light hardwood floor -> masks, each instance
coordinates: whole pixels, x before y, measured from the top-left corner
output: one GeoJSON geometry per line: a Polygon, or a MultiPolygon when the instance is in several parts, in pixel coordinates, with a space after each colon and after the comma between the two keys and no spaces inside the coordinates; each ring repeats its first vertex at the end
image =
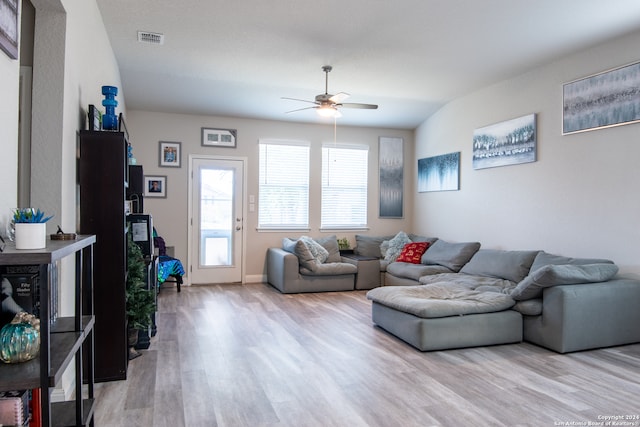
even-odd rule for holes
{"type": "MultiPolygon", "coordinates": [[[[170,288],[161,290],[157,318],[158,332],[149,349],[129,364],[128,381],[97,384],[96,426],[191,426],[349,426],[543,426],[595,424],[607,416],[640,416],[640,344],[561,355],[528,343],[422,353],[373,325],[365,291],[285,295],[264,284],[183,287],[181,294],[170,288]]],[[[619,425],[640,425],[638,418],[619,425]]]]}

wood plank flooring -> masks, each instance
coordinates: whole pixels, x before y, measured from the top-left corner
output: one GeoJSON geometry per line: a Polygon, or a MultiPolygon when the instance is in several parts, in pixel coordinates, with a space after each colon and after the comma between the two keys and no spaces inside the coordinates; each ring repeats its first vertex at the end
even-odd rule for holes
{"type": "MultiPolygon", "coordinates": [[[[265,284],[184,286],[181,293],[164,288],[159,295],[158,332],[149,349],[129,364],[128,381],[97,384],[96,426],[210,427],[215,426],[340,426],[532,426],[595,425],[605,416],[619,415],[633,417],[640,416],[640,344],[561,355],[527,343],[422,353],[372,324],[370,303],[365,297],[366,291],[284,295],[265,284]]],[[[640,425],[640,419],[627,420],[632,425],[640,425]]]]}

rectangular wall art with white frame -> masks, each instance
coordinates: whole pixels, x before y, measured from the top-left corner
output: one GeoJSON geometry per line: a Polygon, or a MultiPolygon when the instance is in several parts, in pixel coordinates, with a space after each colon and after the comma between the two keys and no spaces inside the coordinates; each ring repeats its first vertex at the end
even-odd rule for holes
{"type": "Polygon", "coordinates": [[[640,121],[640,62],[637,62],[570,82],[563,85],[563,135],[638,122],[640,121]]]}
{"type": "Polygon", "coordinates": [[[473,169],[480,169],[531,162],[536,162],[537,141],[536,132],[536,113],[524,116],[476,129],[473,133],[473,169]]]}
{"type": "Polygon", "coordinates": [[[379,218],[402,218],[403,216],[403,155],[403,139],[398,137],[379,137],[379,218]]]}

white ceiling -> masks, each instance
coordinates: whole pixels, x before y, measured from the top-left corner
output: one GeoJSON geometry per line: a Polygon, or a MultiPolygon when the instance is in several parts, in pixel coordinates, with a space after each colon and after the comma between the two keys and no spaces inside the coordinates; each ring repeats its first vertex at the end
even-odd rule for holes
{"type": "Polygon", "coordinates": [[[352,95],[346,102],[379,104],[379,110],[343,109],[338,124],[413,129],[445,103],[461,95],[560,58],[564,55],[640,29],[640,0],[356,0],[134,0],[97,0],[119,65],[127,109],[307,122],[327,122],[311,110],[285,114],[290,110],[305,107],[305,103],[280,99],[284,97],[311,99],[324,92],[323,64],[333,65],[329,77],[329,93],[347,92],[352,95]],[[137,42],[137,31],[161,32],[165,38],[163,46],[137,42]]]}

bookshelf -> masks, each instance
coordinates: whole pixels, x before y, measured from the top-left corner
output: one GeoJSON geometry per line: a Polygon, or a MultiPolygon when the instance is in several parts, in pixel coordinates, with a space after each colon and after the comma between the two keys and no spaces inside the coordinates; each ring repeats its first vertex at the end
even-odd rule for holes
{"type": "Polygon", "coordinates": [[[78,426],[93,425],[94,394],[93,359],[94,348],[93,328],[95,323],[92,304],[87,305],[86,313],[83,313],[83,301],[93,301],[93,244],[97,241],[94,235],[82,235],[73,240],[47,241],[47,248],[35,250],[16,250],[14,244],[8,244],[0,254],[0,266],[38,266],[39,276],[40,317],[40,334],[41,342],[39,356],[25,363],[0,365],[0,390],[39,389],[42,426],[74,425],[78,426]],[[54,322],[49,323],[51,309],[49,301],[54,263],[69,256],[75,256],[75,307],[73,316],[56,318],[54,322]],[[67,367],[75,361],[76,380],[75,401],[50,403],[51,390],[60,380],[67,367]],[[83,397],[82,383],[87,382],[87,397],[83,397]],[[83,362],[87,364],[83,369],[83,362]]]}

